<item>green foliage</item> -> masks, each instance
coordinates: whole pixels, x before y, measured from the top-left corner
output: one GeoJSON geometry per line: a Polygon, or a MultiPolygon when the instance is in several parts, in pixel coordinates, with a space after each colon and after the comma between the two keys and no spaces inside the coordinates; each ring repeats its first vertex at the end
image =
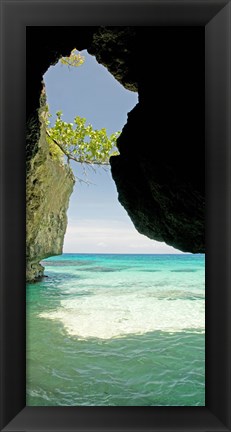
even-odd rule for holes
{"type": "Polygon", "coordinates": [[[53,157],[60,157],[60,152],[66,155],[68,159],[71,159],[77,162],[91,164],[108,165],[110,156],[118,154],[116,146],[116,140],[121,132],[114,133],[108,137],[105,127],[99,130],[93,130],[92,125],[86,125],[86,119],[78,116],[74,118],[74,123],[68,123],[62,120],[62,112],[60,111],[56,113],[57,118],[54,127],[49,127],[50,121],[47,119],[51,116],[48,114],[46,123],[47,127],[48,140],[51,150],[52,155],[56,155],[53,157]],[[58,148],[54,152],[54,144],[58,148]]]}
{"type": "Polygon", "coordinates": [[[80,66],[84,63],[85,59],[76,49],[75,47],[71,52],[70,56],[66,57],[63,57],[59,60],[61,64],[66,65],[70,67],[76,67],[80,66]]]}
{"type": "MultiPolygon", "coordinates": [[[[47,139],[49,146],[50,155],[55,159],[62,160],[64,155],[66,156],[69,162],[70,159],[80,163],[93,164],[108,165],[110,156],[118,154],[116,146],[116,140],[121,132],[116,132],[108,137],[105,127],[99,130],[94,130],[92,125],[86,125],[86,119],[78,116],[74,118],[74,123],[67,123],[62,120],[62,112],[60,111],[56,113],[57,118],[54,126],[50,128],[50,123],[49,119],[51,116],[48,109],[47,105],[43,115],[47,129],[47,139]]],[[[69,67],[77,67],[83,64],[85,60],[83,56],[74,48],[69,57],[63,57],[60,59],[60,63],[69,67]]]]}

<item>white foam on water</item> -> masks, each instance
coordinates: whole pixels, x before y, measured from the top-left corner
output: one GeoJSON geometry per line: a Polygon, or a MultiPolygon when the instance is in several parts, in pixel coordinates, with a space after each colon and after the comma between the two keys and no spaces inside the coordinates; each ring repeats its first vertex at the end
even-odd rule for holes
{"type": "Polygon", "coordinates": [[[148,297],[140,297],[136,295],[119,293],[109,296],[107,292],[89,296],[62,300],[59,308],[53,311],[39,313],[39,317],[52,320],[57,320],[62,323],[65,329],[69,335],[82,339],[92,338],[107,339],[122,337],[134,334],[141,335],[148,332],[159,331],[169,332],[173,333],[183,331],[189,331],[193,330],[203,333],[205,328],[205,304],[204,300],[200,300],[192,301],[184,299],[177,299],[173,301],[148,297]]]}

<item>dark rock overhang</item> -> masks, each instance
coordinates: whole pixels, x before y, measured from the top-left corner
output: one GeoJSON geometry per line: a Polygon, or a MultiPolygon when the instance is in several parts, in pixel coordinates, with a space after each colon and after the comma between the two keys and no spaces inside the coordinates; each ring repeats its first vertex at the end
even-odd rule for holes
{"type": "Polygon", "coordinates": [[[118,81],[126,88],[139,93],[139,103],[128,116],[128,121],[123,130],[118,142],[120,155],[111,159],[112,174],[116,184],[120,201],[127,211],[138,231],[153,239],[163,241],[183,251],[196,253],[205,251],[204,238],[204,179],[205,175],[204,146],[204,27],[29,27],[27,37],[27,155],[29,159],[35,150],[39,126],[36,115],[42,87],[42,77],[46,70],[62,56],[68,55],[75,46],[78,50],[87,49],[101,63],[105,65],[118,81]]]}

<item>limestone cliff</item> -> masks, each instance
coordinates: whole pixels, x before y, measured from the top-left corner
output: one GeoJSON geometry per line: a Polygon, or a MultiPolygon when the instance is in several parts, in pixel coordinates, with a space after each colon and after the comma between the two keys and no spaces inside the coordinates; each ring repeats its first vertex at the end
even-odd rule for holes
{"type": "Polygon", "coordinates": [[[99,62],[103,63],[121,84],[131,90],[138,90],[140,103],[128,114],[128,120],[118,140],[120,155],[111,158],[112,175],[117,187],[119,200],[126,210],[138,231],[152,239],[165,242],[185,252],[200,253],[205,252],[205,234],[204,223],[205,201],[204,108],[204,28],[144,27],[104,27],[95,32],[90,50],[96,57],[99,62]]]}
{"type": "Polygon", "coordinates": [[[98,27],[63,27],[61,32],[59,27],[46,27],[42,29],[34,27],[28,28],[27,49],[27,73],[30,78],[27,84],[27,126],[28,130],[27,151],[27,160],[31,163],[37,144],[37,125],[36,110],[38,106],[42,77],[46,70],[62,55],[68,55],[75,46],[79,50],[85,49],[104,65],[124,87],[139,93],[139,103],[130,114],[118,142],[120,155],[111,159],[112,174],[117,187],[119,200],[127,211],[137,230],[150,238],[165,242],[184,251],[196,253],[205,251],[205,177],[204,106],[204,27],[98,27]]]}
{"type": "Polygon", "coordinates": [[[47,257],[62,254],[63,242],[67,224],[67,218],[66,214],[69,202],[69,198],[72,192],[74,184],[74,177],[70,168],[62,162],[52,159],[46,139],[46,132],[44,123],[40,117],[41,124],[40,131],[40,136],[36,148],[37,150],[31,159],[28,165],[26,184],[26,226],[27,230],[26,253],[26,277],[27,281],[34,281],[42,276],[44,269],[40,263],[41,260],[47,257]]]}

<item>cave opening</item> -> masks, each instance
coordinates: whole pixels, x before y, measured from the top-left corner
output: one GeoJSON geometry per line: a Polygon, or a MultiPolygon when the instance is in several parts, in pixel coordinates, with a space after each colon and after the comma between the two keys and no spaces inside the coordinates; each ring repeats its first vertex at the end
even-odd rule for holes
{"type": "MultiPolygon", "coordinates": [[[[35,406],[48,405],[75,406],[104,405],[119,406],[204,405],[204,255],[188,254],[138,234],[126,212],[118,202],[116,189],[110,173],[99,167],[95,170],[88,169],[86,178],[81,164],[70,161],[70,165],[77,179],[69,206],[67,231],[64,242],[64,255],[55,254],[42,261],[48,277],[28,286],[27,298],[28,304],[27,405],[35,406]]],[[[87,61],[79,68],[72,70],[58,64],[57,73],[61,78],[65,71],[67,85],[51,75],[57,66],[52,66],[44,77],[49,108],[54,117],[56,111],[62,110],[65,121],[72,122],[75,115],[81,115],[96,128],[108,127],[106,120],[108,115],[110,133],[121,129],[127,120],[127,114],[137,102],[137,95],[133,93],[133,101],[123,99],[122,93],[128,92],[94,58],[83,52],[87,61]],[[105,80],[111,80],[121,92],[118,97],[108,89],[105,80]],[[87,75],[90,70],[89,82],[84,81],[77,87],[78,77],[73,78],[75,73],[87,75]],[[96,67],[106,73],[102,81],[98,81],[96,67]],[[121,116],[121,124],[115,123],[117,116],[121,116]],[[88,62],[96,68],[87,68],[88,62]],[[88,99],[88,93],[92,96],[96,99],[88,99]]],[[[65,182],[60,172],[60,181],[56,190],[56,176],[52,191],[46,204],[52,211],[57,202],[56,191],[61,191],[65,182]]],[[[127,182],[132,187],[135,182],[137,161],[132,158],[130,172],[132,176],[127,182]]],[[[164,122],[161,114],[157,123],[157,138],[162,134],[164,122]]],[[[159,182],[166,173],[155,164],[155,173],[159,182]]],[[[141,106],[149,91],[145,83],[140,95],[141,106]]],[[[166,79],[166,64],[155,73],[166,79]]],[[[49,219],[50,227],[59,219],[59,209],[55,216],[49,219]]],[[[154,209],[147,206],[147,227],[154,209]]],[[[162,101],[162,89],[157,86],[154,93],[162,101]]],[[[145,149],[140,134],[137,140],[145,154],[145,149]]],[[[179,158],[170,147],[170,157],[175,160],[179,158]]],[[[55,240],[61,246],[60,237],[54,228],[55,240]]],[[[160,189],[163,194],[169,189],[163,184],[160,189]]],[[[33,179],[33,187],[41,187],[37,180],[33,179]]],[[[158,155],[160,162],[164,152],[161,148],[158,155]]],[[[164,104],[155,108],[156,116],[164,104]]],[[[132,139],[137,135],[133,124],[132,139]]],[[[145,119],[146,110],[141,115],[141,121],[145,119]]],[[[147,178],[151,169],[147,162],[147,178]]],[[[178,204],[174,202],[173,211],[177,210],[178,204]]],[[[121,180],[126,182],[126,170],[121,180]]],[[[151,125],[152,115],[148,115],[148,120],[151,125]]],[[[139,111],[135,109],[132,115],[136,116],[139,111]]],[[[147,75],[150,79],[152,74],[148,69],[147,75]]],[[[134,141],[129,141],[130,150],[134,141]]],[[[171,166],[167,174],[172,175],[171,166]]],[[[141,188],[141,195],[147,191],[141,188]]],[[[149,195],[144,199],[148,204],[149,195]]],[[[162,195],[156,190],[162,201],[162,195]]],[[[149,138],[149,131],[144,137],[149,138]]],[[[138,201],[142,201],[140,194],[138,201]]],[[[169,219],[173,220],[171,213],[169,219]]]]}
{"type": "MultiPolygon", "coordinates": [[[[68,212],[68,221],[66,233],[64,239],[64,253],[175,253],[180,252],[168,245],[152,240],[137,232],[127,213],[118,201],[116,188],[111,175],[110,166],[94,164],[90,165],[78,163],[71,161],[70,166],[74,173],[76,181],[70,200],[68,212]]],[[[44,76],[46,95],[50,113],[52,114],[51,122],[53,126],[56,117],[55,113],[61,110],[63,114],[62,119],[68,123],[73,122],[73,118],[77,115],[86,119],[86,124],[92,124],[95,129],[106,128],[108,135],[122,130],[127,120],[127,115],[138,102],[138,93],[127,90],[108,72],[106,68],[98,63],[94,57],[85,50],[79,53],[84,57],[84,63],[78,68],[64,67],[60,62],[50,67],[44,76]]]]}

